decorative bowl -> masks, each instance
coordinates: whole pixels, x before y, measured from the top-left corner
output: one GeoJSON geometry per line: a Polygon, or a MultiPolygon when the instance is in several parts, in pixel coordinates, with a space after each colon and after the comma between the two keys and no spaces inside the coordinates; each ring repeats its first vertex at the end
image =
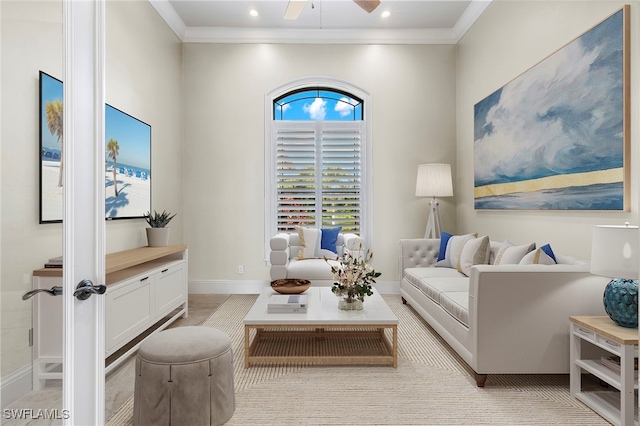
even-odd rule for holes
{"type": "Polygon", "coordinates": [[[284,294],[298,294],[302,293],[308,289],[311,284],[309,280],[301,279],[280,279],[271,281],[271,285],[272,289],[279,293],[284,294]]]}

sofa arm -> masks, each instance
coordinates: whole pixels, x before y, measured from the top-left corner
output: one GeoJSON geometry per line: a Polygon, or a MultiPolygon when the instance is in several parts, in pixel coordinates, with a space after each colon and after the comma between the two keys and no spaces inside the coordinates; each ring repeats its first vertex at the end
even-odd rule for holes
{"type": "Polygon", "coordinates": [[[271,264],[270,273],[272,280],[287,278],[287,267],[289,262],[290,250],[290,235],[285,233],[280,233],[270,239],[270,246],[271,250],[269,259],[271,264]]]}
{"type": "Polygon", "coordinates": [[[344,247],[348,250],[352,252],[356,252],[365,249],[365,244],[364,240],[358,235],[354,233],[345,233],[343,235],[344,243],[344,247]]]}
{"type": "Polygon", "coordinates": [[[602,301],[602,294],[609,279],[589,274],[589,264],[577,265],[560,265],[476,265],[471,268],[469,287],[469,325],[473,335],[471,352],[476,354],[471,366],[478,373],[497,371],[508,373],[528,373],[532,372],[565,373],[569,372],[569,315],[606,315],[602,301]]]}
{"type": "Polygon", "coordinates": [[[399,259],[400,273],[402,274],[405,268],[424,267],[434,266],[438,258],[440,246],[440,239],[422,239],[400,239],[400,248],[399,246],[400,255],[399,259]]]}

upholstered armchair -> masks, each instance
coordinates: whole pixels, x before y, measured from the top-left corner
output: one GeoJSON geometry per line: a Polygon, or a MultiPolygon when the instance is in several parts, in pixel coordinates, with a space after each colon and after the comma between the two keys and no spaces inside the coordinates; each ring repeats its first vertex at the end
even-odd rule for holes
{"type": "Polygon", "coordinates": [[[355,233],[338,233],[335,243],[335,252],[328,250],[305,250],[299,233],[280,233],[271,238],[270,243],[271,252],[269,258],[271,266],[270,275],[272,280],[290,278],[309,279],[313,285],[332,285],[334,281],[331,271],[331,265],[338,265],[337,258],[344,254],[346,250],[357,253],[365,247],[364,240],[355,233]],[[323,260],[326,255],[328,261],[323,260]]]}

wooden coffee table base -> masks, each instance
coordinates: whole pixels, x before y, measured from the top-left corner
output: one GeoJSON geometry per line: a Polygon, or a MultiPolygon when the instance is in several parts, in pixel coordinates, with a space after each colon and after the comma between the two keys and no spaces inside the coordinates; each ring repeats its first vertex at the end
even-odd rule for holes
{"type": "Polygon", "coordinates": [[[397,369],[397,325],[368,324],[364,325],[322,325],[316,324],[310,325],[271,324],[267,325],[245,325],[244,352],[244,367],[248,369],[251,363],[284,363],[307,362],[331,364],[364,364],[369,365],[388,364],[397,369]],[[319,340],[331,338],[356,338],[371,337],[379,339],[386,349],[386,354],[378,355],[282,355],[275,356],[263,355],[255,355],[257,349],[263,339],[276,337],[297,338],[313,337],[319,340]],[[390,329],[392,335],[391,342],[386,335],[385,329],[390,329]],[[251,329],[256,330],[251,340],[251,329]]]}

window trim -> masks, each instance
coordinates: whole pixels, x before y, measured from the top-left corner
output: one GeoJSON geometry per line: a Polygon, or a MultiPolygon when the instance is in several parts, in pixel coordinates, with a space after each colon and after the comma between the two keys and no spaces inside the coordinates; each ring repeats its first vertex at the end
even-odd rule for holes
{"type": "Polygon", "coordinates": [[[288,93],[316,87],[321,87],[354,95],[364,102],[363,116],[364,126],[364,135],[361,148],[362,162],[361,176],[362,180],[362,196],[361,201],[362,209],[360,234],[369,249],[373,246],[373,240],[372,223],[373,219],[372,186],[372,112],[370,94],[362,89],[347,82],[330,77],[314,76],[291,81],[280,86],[265,94],[264,101],[264,124],[265,170],[264,181],[265,207],[264,232],[265,264],[269,266],[269,241],[277,232],[275,219],[276,209],[276,180],[275,171],[276,151],[272,141],[273,101],[288,93]]]}

